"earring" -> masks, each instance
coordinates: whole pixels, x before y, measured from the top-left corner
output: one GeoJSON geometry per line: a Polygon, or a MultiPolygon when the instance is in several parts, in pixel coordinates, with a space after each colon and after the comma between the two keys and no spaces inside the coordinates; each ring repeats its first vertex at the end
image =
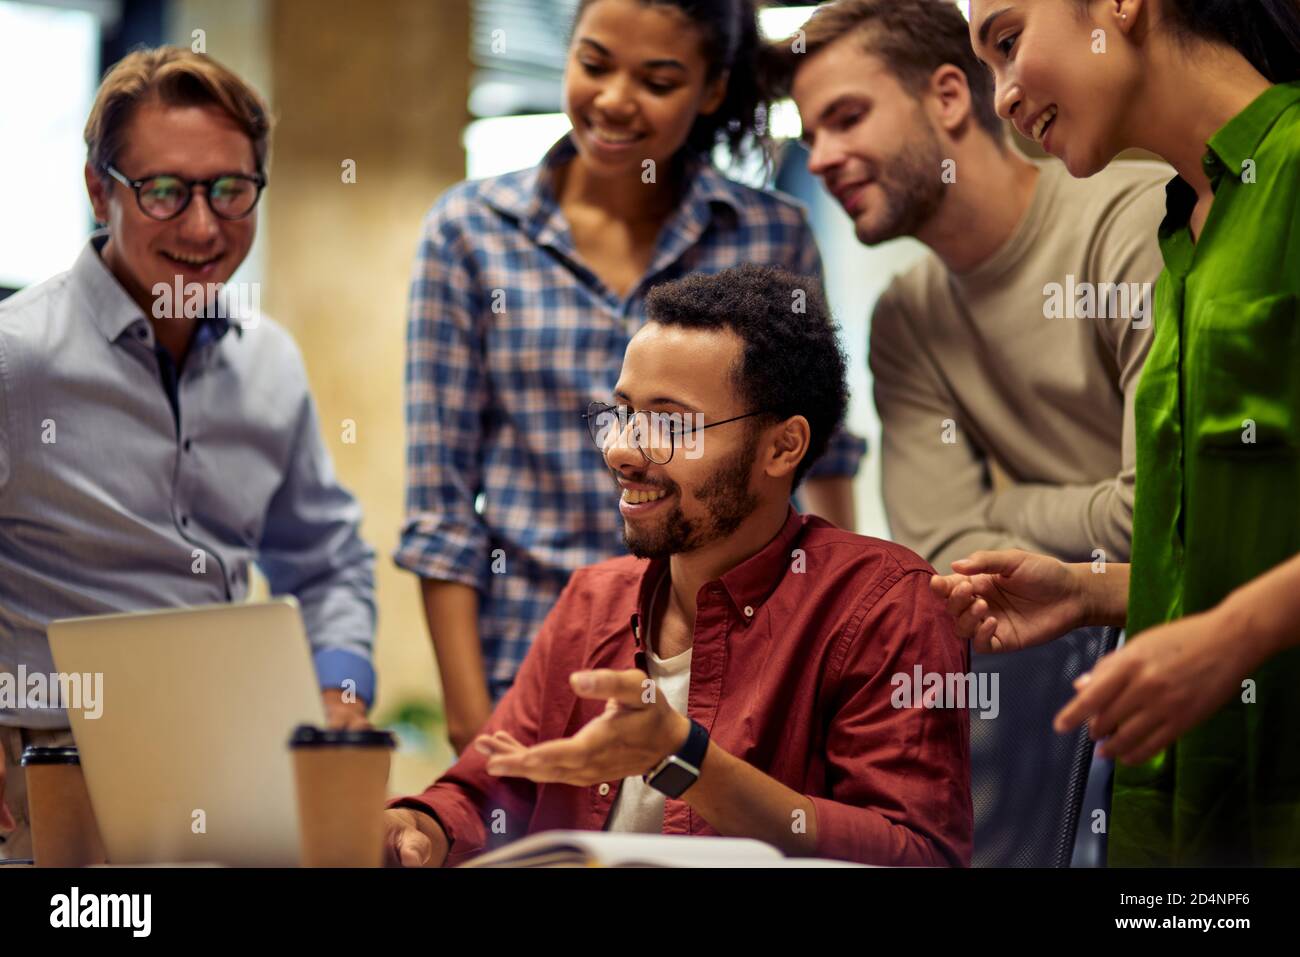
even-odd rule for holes
{"type": "Polygon", "coordinates": [[[1128,17],[1127,13],[1122,13],[1121,15],[1121,19],[1123,20],[1127,20],[1129,18],[1128,17]]]}

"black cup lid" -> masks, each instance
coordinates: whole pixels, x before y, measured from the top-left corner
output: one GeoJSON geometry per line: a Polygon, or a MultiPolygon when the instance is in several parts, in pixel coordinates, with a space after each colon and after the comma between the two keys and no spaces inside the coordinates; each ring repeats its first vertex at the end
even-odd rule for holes
{"type": "Polygon", "coordinates": [[[297,726],[290,740],[290,747],[297,748],[346,746],[353,747],[380,747],[392,749],[396,746],[396,739],[390,731],[377,729],[324,729],[305,724],[297,726]]]}
{"type": "Polygon", "coordinates": [[[38,765],[80,765],[79,753],[77,747],[49,747],[27,746],[21,755],[20,762],[21,766],[38,765]]]}

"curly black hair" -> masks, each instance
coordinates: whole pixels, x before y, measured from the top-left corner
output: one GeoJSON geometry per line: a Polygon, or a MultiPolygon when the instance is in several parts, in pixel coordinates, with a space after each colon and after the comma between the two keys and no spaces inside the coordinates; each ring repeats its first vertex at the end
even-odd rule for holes
{"type": "Polygon", "coordinates": [[[742,359],[729,373],[748,409],[767,412],[755,421],[779,421],[794,415],[804,415],[810,426],[809,449],[795,471],[793,487],[797,488],[809,468],[825,452],[831,435],[846,416],[849,398],[844,352],[817,278],[800,276],[775,266],[745,264],[710,275],[699,273],[653,287],[645,299],[648,320],[663,325],[699,329],[731,329],[743,342],[742,359]]]}

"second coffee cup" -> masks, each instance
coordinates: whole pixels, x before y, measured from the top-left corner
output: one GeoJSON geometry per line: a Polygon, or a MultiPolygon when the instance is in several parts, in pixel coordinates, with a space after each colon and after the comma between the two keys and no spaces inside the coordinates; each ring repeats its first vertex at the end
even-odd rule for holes
{"type": "Polygon", "coordinates": [[[81,768],[78,749],[74,747],[45,747],[29,746],[23,751],[20,761],[25,773],[34,862],[37,867],[78,867],[106,863],[106,857],[81,768]]]}
{"type": "Polygon", "coordinates": [[[326,730],[302,724],[289,739],[295,766],[302,864],[308,867],[380,867],[383,856],[383,814],[394,736],[383,730],[326,730]]]}

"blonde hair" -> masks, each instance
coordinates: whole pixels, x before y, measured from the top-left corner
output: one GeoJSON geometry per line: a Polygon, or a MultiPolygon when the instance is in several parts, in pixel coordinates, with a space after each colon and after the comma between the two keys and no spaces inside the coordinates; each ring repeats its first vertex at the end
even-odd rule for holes
{"type": "Polygon", "coordinates": [[[155,102],[175,106],[216,106],[229,116],[248,136],[252,144],[258,171],[264,171],[268,160],[272,119],[265,101],[255,89],[230,70],[209,56],[172,45],[133,51],[113,66],[106,74],[97,92],[84,132],[88,164],[102,176],[105,167],[115,162],[128,122],[136,107],[145,102],[155,102]]]}

